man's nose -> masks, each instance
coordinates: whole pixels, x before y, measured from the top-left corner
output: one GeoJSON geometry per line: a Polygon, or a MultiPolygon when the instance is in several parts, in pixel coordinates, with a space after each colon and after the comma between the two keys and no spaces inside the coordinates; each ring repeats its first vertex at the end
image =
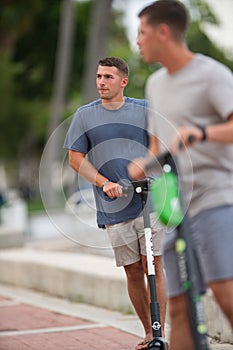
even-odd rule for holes
{"type": "Polygon", "coordinates": [[[99,80],[99,84],[102,86],[106,85],[105,84],[105,80],[106,79],[102,78],[99,80]]]}
{"type": "Polygon", "coordinates": [[[136,43],[138,47],[140,43],[140,33],[139,31],[137,36],[136,43]]]}

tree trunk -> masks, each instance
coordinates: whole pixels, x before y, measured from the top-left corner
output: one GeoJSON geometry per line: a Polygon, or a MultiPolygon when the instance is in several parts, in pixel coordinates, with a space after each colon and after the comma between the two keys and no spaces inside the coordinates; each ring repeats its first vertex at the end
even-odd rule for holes
{"type": "Polygon", "coordinates": [[[84,82],[83,97],[84,103],[90,102],[98,97],[95,80],[97,67],[99,59],[103,58],[106,54],[107,44],[111,13],[111,8],[112,0],[95,0],[93,4],[92,12],[90,17],[89,24],[89,37],[86,52],[86,62],[84,78],[84,82]]]}
{"type": "Polygon", "coordinates": [[[54,167],[61,162],[62,146],[63,142],[62,141],[61,128],[58,127],[61,122],[65,107],[70,73],[71,69],[71,60],[73,48],[74,29],[75,19],[75,5],[73,0],[62,0],[61,16],[58,39],[58,45],[56,57],[53,94],[52,99],[52,109],[48,127],[48,141],[43,154],[40,170],[40,188],[44,203],[49,208],[53,208],[57,206],[58,202],[58,195],[60,195],[53,186],[55,174],[54,171],[54,167]]]}

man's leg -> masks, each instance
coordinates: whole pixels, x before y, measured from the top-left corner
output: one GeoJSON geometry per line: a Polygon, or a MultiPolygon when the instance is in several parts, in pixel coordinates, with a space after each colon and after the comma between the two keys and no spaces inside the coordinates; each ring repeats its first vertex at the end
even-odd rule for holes
{"type": "Polygon", "coordinates": [[[233,329],[233,279],[229,279],[231,280],[220,281],[222,282],[217,282],[209,284],[209,286],[212,290],[216,299],[220,306],[222,310],[228,319],[233,329]]]}
{"type": "Polygon", "coordinates": [[[163,269],[162,256],[155,256],[154,258],[155,264],[156,284],[157,294],[158,300],[160,307],[160,313],[162,329],[162,333],[163,337],[165,337],[164,326],[165,326],[166,308],[167,300],[166,293],[165,280],[164,273],[163,269]]]}
{"type": "Polygon", "coordinates": [[[127,278],[128,292],[132,303],[134,307],[136,312],[142,323],[144,328],[147,340],[152,339],[152,334],[151,321],[149,304],[148,293],[146,284],[145,279],[145,275],[141,261],[137,262],[126,266],[124,266],[127,278]]]}
{"type": "Polygon", "coordinates": [[[169,350],[194,350],[194,348],[190,326],[187,308],[186,301],[186,297],[184,294],[169,299],[169,305],[170,323],[171,327],[170,342],[169,350]]]}
{"type": "MultiPolygon", "coordinates": [[[[171,323],[170,348],[172,350],[180,350],[193,349],[192,341],[192,337],[189,324],[189,321],[186,304],[186,299],[184,295],[181,295],[176,297],[169,299],[169,306],[171,323]]],[[[211,288],[213,292],[216,299],[224,313],[228,319],[233,329],[233,279],[209,284],[209,288],[211,288]]]]}
{"type": "MultiPolygon", "coordinates": [[[[160,308],[160,318],[162,329],[162,336],[165,337],[165,331],[164,331],[166,312],[166,307],[167,301],[166,294],[165,281],[163,269],[162,256],[155,256],[154,259],[155,270],[156,286],[156,291],[159,304],[160,308]]],[[[145,273],[147,274],[147,258],[146,256],[142,256],[142,261],[145,273]]]]}

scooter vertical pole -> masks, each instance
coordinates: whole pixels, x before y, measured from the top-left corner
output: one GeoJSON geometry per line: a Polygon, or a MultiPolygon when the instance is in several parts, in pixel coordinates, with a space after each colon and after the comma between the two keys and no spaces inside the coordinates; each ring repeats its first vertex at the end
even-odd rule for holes
{"type": "MultiPolygon", "coordinates": [[[[167,346],[166,342],[162,337],[162,333],[160,317],[160,310],[159,303],[157,298],[156,285],[156,281],[154,261],[153,247],[153,243],[151,231],[150,214],[149,201],[147,201],[150,184],[150,179],[145,180],[132,182],[131,184],[134,190],[140,197],[141,195],[144,226],[144,231],[146,243],[147,266],[148,270],[148,279],[150,294],[150,307],[151,315],[152,331],[153,339],[149,343],[147,347],[148,350],[167,350],[167,346]]],[[[127,194],[130,190],[130,187],[122,185],[124,186],[124,190],[127,194]]]]}
{"type": "Polygon", "coordinates": [[[143,191],[142,196],[143,209],[144,229],[146,242],[147,258],[148,278],[149,282],[150,296],[150,303],[151,317],[153,337],[162,337],[161,327],[160,314],[160,309],[159,304],[157,300],[156,283],[155,272],[154,262],[153,245],[151,230],[150,222],[149,209],[149,201],[147,201],[147,193],[143,191]]]}

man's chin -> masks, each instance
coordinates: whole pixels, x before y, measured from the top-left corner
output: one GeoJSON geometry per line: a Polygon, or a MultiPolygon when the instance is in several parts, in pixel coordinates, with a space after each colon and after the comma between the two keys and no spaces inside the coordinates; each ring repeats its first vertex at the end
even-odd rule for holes
{"type": "Polygon", "coordinates": [[[154,63],[154,59],[153,61],[151,58],[144,55],[141,55],[142,58],[145,63],[149,64],[154,63]]]}
{"type": "Polygon", "coordinates": [[[98,94],[100,95],[100,98],[108,100],[109,98],[110,97],[103,93],[98,94]]]}

